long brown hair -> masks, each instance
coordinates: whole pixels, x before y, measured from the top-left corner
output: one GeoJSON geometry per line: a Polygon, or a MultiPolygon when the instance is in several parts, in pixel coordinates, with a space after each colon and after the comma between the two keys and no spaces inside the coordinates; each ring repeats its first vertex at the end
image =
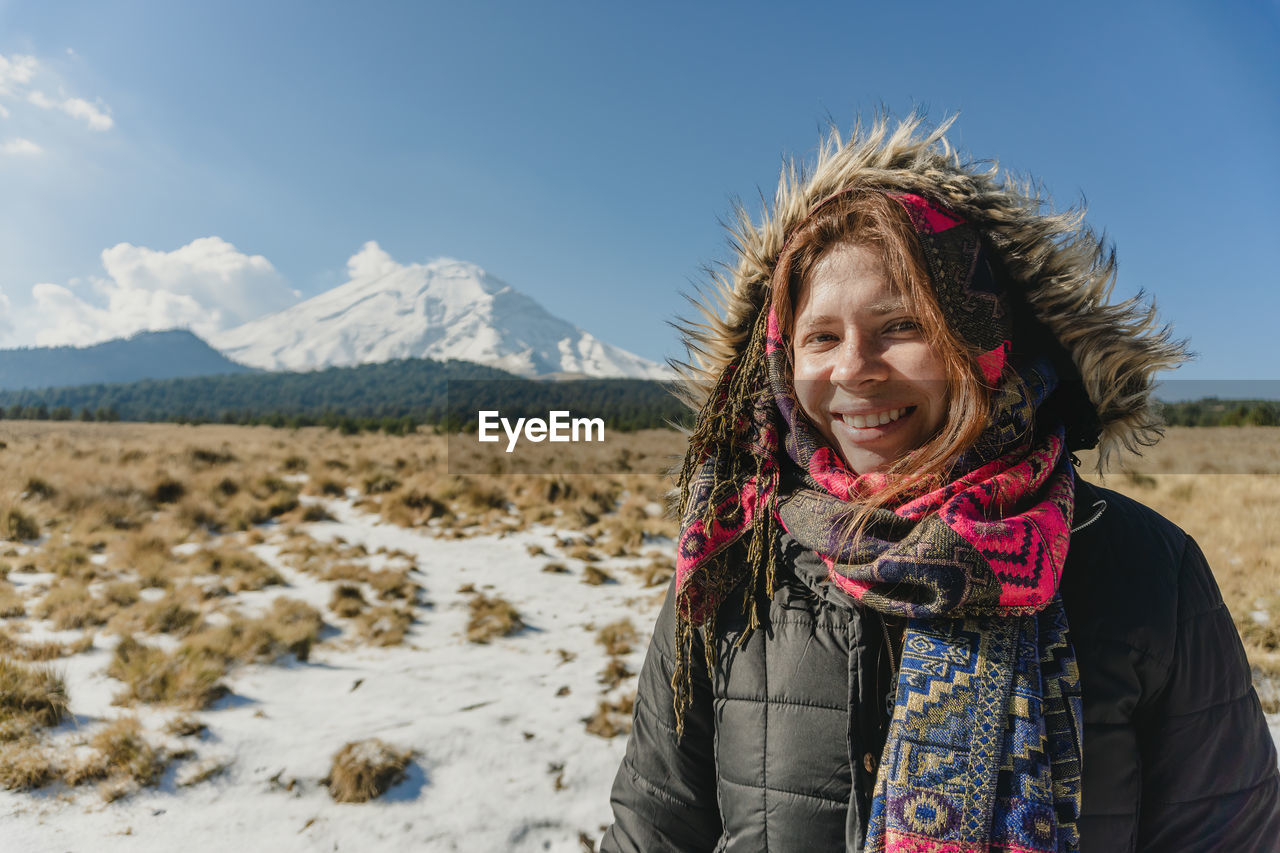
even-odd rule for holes
{"type": "Polygon", "coordinates": [[[976,348],[962,339],[948,326],[930,280],[917,233],[902,206],[884,193],[864,190],[837,194],[819,205],[787,238],[771,280],[771,304],[790,345],[799,297],[818,263],[838,245],[864,246],[876,252],[884,264],[890,284],[920,323],[926,341],[943,361],[946,379],[946,416],[935,436],[894,462],[886,472],[889,485],[862,501],[855,515],[855,531],[875,508],[895,505],[908,494],[939,485],[959,454],[976,443],[988,424],[990,391],[978,366],[976,348]]]}

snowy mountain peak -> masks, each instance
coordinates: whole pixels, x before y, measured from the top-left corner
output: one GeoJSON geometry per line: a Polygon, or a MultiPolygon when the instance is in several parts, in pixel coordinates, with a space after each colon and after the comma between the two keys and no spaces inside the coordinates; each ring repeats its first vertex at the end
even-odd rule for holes
{"type": "Polygon", "coordinates": [[[425,263],[401,264],[371,240],[347,261],[348,282],[275,314],[252,321],[214,336],[210,342],[234,361],[271,370],[305,370],[418,357],[441,359],[454,358],[497,367],[522,376],[541,376],[560,373],[645,378],[670,378],[668,368],[603,342],[566,321],[551,315],[539,304],[473,263],[444,257],[425,263]]]}

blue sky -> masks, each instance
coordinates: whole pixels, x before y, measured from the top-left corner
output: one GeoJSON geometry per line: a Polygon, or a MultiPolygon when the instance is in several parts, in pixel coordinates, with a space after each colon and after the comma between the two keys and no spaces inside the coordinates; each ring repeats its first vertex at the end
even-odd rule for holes
{"type": "Polygon", "coordinates": [[[935,121],[959,111],[951,139],[965,151],[1039,178],[1060,206],[1088,201],[1090,222],[1116,242],[1120,261],[1119,296],[1146,289],[1201,358],[1178,375],[1202,380],[1280,377],[1272,346],[1280,316],[1274,207],[1280,186],[1280,4],[1266,2],[1000,3],[545,3],[63,2],[0,2],[0,310],[0,346],[79,342],[174,320],[225,326],[339,285],[349,258],[371,239],[402,264],[449,256],[475,262],[598,337],[655,360],[682,353],[668,320],[681,313],[703,266],[728,257],[720,222],[736,198],[772,192],[782,156],[810,157],[828,119],[845,128],[882,107],[900,116],[919,108],[935,121]]]}

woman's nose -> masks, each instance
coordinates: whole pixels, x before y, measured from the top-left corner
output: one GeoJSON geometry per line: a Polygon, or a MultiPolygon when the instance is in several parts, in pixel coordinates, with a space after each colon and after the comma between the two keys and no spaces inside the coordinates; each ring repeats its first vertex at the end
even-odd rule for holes
{"type": "Polygon", "coordinates": [[[881,348],[872,338],[850,335],[834,352],[835,362],[832,367],[831,381],[837,384],[857,385],[867,381],[882,381],[888,378],[889,370],[881,348]]]}

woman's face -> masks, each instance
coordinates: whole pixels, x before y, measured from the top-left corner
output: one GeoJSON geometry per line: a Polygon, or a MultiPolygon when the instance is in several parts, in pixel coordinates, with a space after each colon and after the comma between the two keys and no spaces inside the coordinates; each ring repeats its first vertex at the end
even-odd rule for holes
{"type": "Polygon", "coordinates": [[[801,289],[796,307],[793,341],[795,391],[802,410],[856,474],[883,471],[906,454],[927,442],[943,424],[948,409],[944,361],[925,339],[918,322],[891,285],[884,265],[877,251],[855,244],[841,244],[824,254],[801,289]]]}

